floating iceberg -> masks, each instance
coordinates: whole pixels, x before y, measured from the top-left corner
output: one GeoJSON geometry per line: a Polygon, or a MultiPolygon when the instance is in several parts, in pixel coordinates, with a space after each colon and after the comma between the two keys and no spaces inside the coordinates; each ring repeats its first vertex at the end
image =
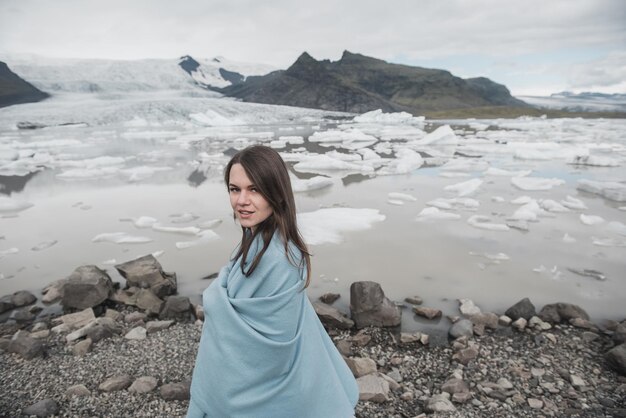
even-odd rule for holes
{"type": "Polygon", "coordinates": [[[532,170],[527,170],[513,171],[492,167],[490,167],[482,173],[487,176],[498,176],[521,177],[529,176],[532,172],[532,170]]]}
{"type": "Polygon", "coordinates": [[[164,226],[157,223],[152,224],[152,229],[159,232],[163,232],[180,234],[185,235],[198,235],[201,231],[199,228],[191,226],[187,227],[178,227],[164,226]]]}
{"type": "Polygon", "coordinates": [[[321,176],[317,176],[307,179],[300,179],[294,176],[291,176],[291,180],[293,191],[297,193],[302,192],[308,192],[325,188],[332,186],[334,183],[332,179],[327,177],[321,176]]]}
{"type": "Polygon", "coordinates": [[[594,215],[590,215],[580,214],[580,219],[583,224],[588,225],[597,225],[603,223],[605,221],[602,217],[594,215]]]}
{"type": "Polygon", "coordinates": [[[510,228],[505,224],[499,224],[491,223],[489,218],[485,216],[479,215],[475,215],[470,217],[467,221],[470,225],[480,229],[483,229],[495,231],[506,231],[510,228]]]}
{"type": "Polygon", "coordinates": [[[218,226],[222,223],[222,220],[220,219],[215,219],[213,220],[209,220],[202,223],[198,225],[199,228],[204,229],[212,229],[218,226]]]}
{"type": "Polygon", "coordinates": [[[381,109],[377,109],[354,117],[353,121],[356,123],[367,123],[387,125],[408,124],[422,124],[425,119],[423,116],[416,117],[406,112],[387,113],[383,113],[381,109]]]}
{"type": "Polygon", "coordinates": [[[549,199],[545,199],[540,202],[541,207],[545,210],[549,212],[558,213],[563,213],[571,211],[568,208],[561,204],[553,200],[549,199]]]}
{"type": "Polygon", "coordinates": [[[310,245],[318,245],[326,243],[340,243],[342,240],[341,232],[365,230],[371,228],[373,223],[380,222],[385,220],[385,216],[379,213],[377,209],[357,208],[325,208],[312,212],[302,213],[298,214],[298,225],[306,243],[310,245]]]}
{"type": "Polygon", "coordinates": [[[413,196],[409,194],[402,193],[396,192],[390,192],[392,193],[388,193],[388,198],[394,200],[398,200],[408,202],[414,202],[418,200],[413,196]]]}
{"type": "Polygon", "coordinates": [[[32,251],[41,251],[51,247],[58,243],[58,241],[56,240],[53,240],[49,241],[45,241],[38,244],[31,248],[32,251]]]}
{"type": "Polygon", "coordinates": [[[382,175],[409,174],[423,165],[424,161],[420,154],[408,148],[401,148],[396,151],[396,158],[389,161],[387,165],[377,171],[377,174],[382,175]]]}
{"type": "Polygon", "coordinates": [[[198,234],[199,238],[198,239],[190,241],[176,242],[175,245],[178,249],[185,249],[198,246],[207,244],[214,241],[218,240],[221,236],[209,229],[202,231],[198,234]]]}
{"type": "Polygon", "coordinates": [[[481,179],[474,178],[470,180],[452,185],[449,185],[443,188],[445,189],[443,190],[455,192],[459,197],[470,195],[476,192],[483,182],[481,179]]]}
{"type": "Polygon", "coordinates": [[[587,206],[580,200],[568,195],[565,200],[561,200],[561,203],[564,207],[575,210],[583,210],[587,209],[587,206]]]}
{"type": "Polygon", "coordinates": [[[92,242],[109,242],[119,244],[138,244],[152,242],[151,238],[139,236],[135,236],[122,232],[116,232],[114,233],[103,233],[98,235],[92,239],[92,242]]]}
{"type": "Polygon", "coordinates": [[[578,180],[577,189],[580,190],[599,195],[613,201],[622,202],[626,202],[626,184],[618,182],[606,181],[596,181],[584,179],[578,180]]]}
{"type": "Polygon", "coordinates": [[[449,125],[445,125],[439,127],[434,131],[428,134],[423,138],[415,142],[415,144],[420,145],[457,145],[459,141],[457,137],[454,132],[449,125]]]}
{"type": "Polygon", "coordinates": [[[422,210],[417,216],[414,220],[421,222],[429,221],[446,220],[457,220],[461,218],[460,214],[445,212],[440,210],[436,207],[427,207],[422,210]]]}
{"type": "Polygon", "coordinates": [[[528,191],[532,191],[549,190],[554,187],[560,185],[565,184],[565,180],[554,178],[528,177],[512,177],[511,182],[514,186],[522,190],[528,191]]]}
{"type": "Polygon", "coordinates": [[[0,214],[14,214],[20,212],[29,208],[33,206],[33,204],[28,202],[18,200],[8,197],[0,196],[0,214]]]}
{"type": "Polygon", "coordinates": [[[567,163],[573,165],[599,166],[600,167],[616,167],[620,165],[618,161],[608,157],[595,156],[589,155],[577,155],[569,159],[567,163]]]}

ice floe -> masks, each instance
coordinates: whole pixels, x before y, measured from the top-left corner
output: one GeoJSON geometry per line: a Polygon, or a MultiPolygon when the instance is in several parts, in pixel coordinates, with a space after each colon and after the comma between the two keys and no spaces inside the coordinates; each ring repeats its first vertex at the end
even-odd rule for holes
{"type": "Polygon", "coordinates": [[[191,226],[185,227],[179,227],[165,226],[158,223],[152,224],[152,229],[159,232],[173,233],[177,234],[188,235],[197,235],[201,232],[200,228],[195,227],[191,226]]]}
{"type": "Polygon", "coordinates": [[[529,191],[534,191],[549,190],[556,186],[560,185],[565,184],[565,180],[555,178],[527,177],[512,177],[511,182],[514,186],[522,190],[529,191]]]}
{"type": "Polygon", "coordinates": [[[96,236],[92,239],[92,242],[109,242],[119,244],[136,244],[147,243],[152,242],[152,239],[147,237],[130,235],[124,232],[116,232],[112,233],[103,233],[96,236]]]}
{"type": "Polygon", "coordinates": [[[220,239],[219,235],[210,229],[201,231],[197,234],[198,238],[194,240],[177,242],[175,244],[176,248],[181,249],[185,249],[205,245],[220,239]]]}
{"type": "Polygon", "coordinates": [[[134,167],[120,170],[120,172],[128,177],[128,181],[132,182],[136,182],[148,179],[158,172],[169,171],[173,169],[170,167],[144,166],[134,167]]]}
{"type": "Polygon", "coordinates": [[[44,241],[38,244],[31,248],[32,251],[42,251],[53,246],[59,242],[56,240],[51,240],[49,241],[44,241]]]}
{"type": "Polygon", "coordinates": [[[566,243],[573,243],[577,241],[574,237],[571,236],[567,233],[565,233],[562,239],[563,242],[566,243]]]}
{"type": "Polygon", "coordinates": [[[481,215],[473,215],[466,221],[472,226],[481,229],[489,230],[494,231],[506,231],[510,228],[505,224],[491,223],[489,217],[481,215]]]}
{"type": "Polygon", "coordinates": [[[194,221],[200,217],[192,213],[186,212],[185,213],[179,214],[174,214],[170,215],[170,221],[175,224],[186,223],[188,223],[194,221]]]}
{"type": "Polygon", "coordinates": [[[568,160],[568,164],[577,165],[595,166],[604,167],[616,167],[621,164],[616,160],[608,157],[595,156],[587,154],[585,155],[576,155],[568,160]]]}
{"type": "Polygon", "coordinates": [[[0,214],[14,214],[25,210],[33,206],[32,203],[4,196],[0,196],[0,214]]]}
{"type": "Polygon", "coordinates": [[[510,219],[516,220],[529,221],[536,221],[538,216],[540,216],[546,213],[539,205],[536,200],[532,200],[525,204],[516,210],[513,214],[510,219]]]}
{"type": "Polygon", "coordinates": [[[420,154],[408,148],[401,148],[396,151],[396,158],[392,160],[385,166],[379,169],[376,173],[379,175],[385,175],[406,174],[410,173],[419,168],[423,165],[424,161],[420,154]]]}
{"type": "Polygon", "coordinates": [[[304,138],[301,136],[280,136],[278,139],[292,145],[303,144],[304,144],[304,138]]]}
{"type": "Polygon", "coordinates": [[[569,209],[563,205],[553,200],[549,199],[545,199],[540,201],[540,204],[543,209],[549,212],[558,213],[563,213],[568,212],[571,210],[569,209]]]}
{"type": "Polygon", "coordinates": [[[577,189],[583,191],[599,195],[608,199],[620,202],[626,202],[626,184],[612,181],[598,181],[582,179],[577,182],[577,189]]]}
{"type": "Polygon", "coordinates": [[[416,117],[406,112],[383,113],[381,109],[377,109],[354,117],[353,121],[357,123],[389,125],[408,124],[414,124],[419,125],[423,123],[425,119],[423,116],[416,117]]]}
{"type": "Polygon", "coordinates": [[[436,207],[427,207],[422,210],[417,216],[414,220],[421,222],[433,221],[446,220],[457,220],[461,218],[459,214],[447,212],[443,211],[436,207]]]}
{"type": "Polygon", "coordinates": [[[597,225],[605,222],[605,221],[602,217],[595,215],[590,215],[580,214],[580,220],[583,224],[588,225],[597,225]]]}
{"type": "Polygon", "coordinates": [[[427,135],[423,138],[415,142],[415,144],[420,145],[457,145],[459,141],[453,130],[451,129],[449,125],[444,125],[439,127],[435,130],[427,135]]]}
{"type": "Polygon", "coordinates": [[[457,195],[461,197],[470,195],[476,192],[483,182],[481,179],[474,178],[470,180],[452,185],[447,185],[449,186],[444,187],[444,190],[453,192],[457,193],[457,195]]]}
{"type": "Polygon", "coordinates": [[[588,209],[584,202],[569,195],[567,195],[565,199],[561,200],[561,204],[565,207],[574,210],[583,210],[588,209]]]}
{"type": "Polygon", "coordinates": [[[427,202],[426,205],[437,208],[446,210],[455,209],[459,209],[476,210],[480,206],[480,202],[474,199],[470,198],[459,197],[457,198],[451,198],[447,199],[443,198],[438,198],[427,202]]]}
{"type": "Polygon", "coordinates": [[[326,188],[331,187],[335,182],[330,178],[322,176],[317,176],[307,179],[300,179],[294,176],[291,176],[291,181],[292,187],[294,192],[298,193],[305,192],[309,192],[326,188]]]}
{"type": "Polygon", "coordinates": [[[318,245],[326,243],[340,243],[343,239],[341,234],[343,232],[365,230],[371,228],[374,223],[384,221],[385,215],[380,214],[378,210],[365,208],[324,208],[312,212],[298,213],[298,225],[306,243],[310,245],[318,245]]]}
{"type": "Polygon", "coordinates": [[[398,200],[406,202],[416,202],[417,200],[415,197],[409,194],[397,192],[392,192],[388,193],[388,199],[398,200]]]}
{"type": "Polygon", "coordinates": [[[198,226],[199,228],[204,229],[212,229],[218,226],[222,223],[222,220],[220,219],[212,219],[214,220],[210,220],[200,223],[198,226]]]}
{"type": "Polygon", "coordinates": [[[388,199],[387,202],[389,204],[395,205],[397,206],[401,206],[405,204],[405,201],[396,199],[388,199]]]}
{"type": "Polygon", "coordinates": [[[591,236],[592,242],[592,244],[597,246],[606,247],[626,247],[626,241],[613,238],[601,238],[591,236]]]}
{"type": "Polygon", "coordinates": [[[618,233],[618,234],[626,236],[626,225],[621,222],[617,221],[612,221],[608,223],[607,228],[612,231],[618,233]]]}
{"type": "Polygon", "coordinates": [[[526,170],[512,171],[504,169],[494,167],[490,167],[482,173],[487,176],[497,176],[520,177],[524,177],[530,175],[532,172],[532,170],[526,170]]]}

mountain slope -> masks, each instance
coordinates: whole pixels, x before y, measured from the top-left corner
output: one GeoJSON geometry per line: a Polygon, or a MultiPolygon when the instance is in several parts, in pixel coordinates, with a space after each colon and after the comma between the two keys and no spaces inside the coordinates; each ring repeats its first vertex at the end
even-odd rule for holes
{"type": "Polygon", "coordinates": [[[27,82],[10,70],[5,62],[0,62],[0,107],[10,106],[10,105],[40,101],[50,96],[49,95],[39,90],[31,84],[27,82]]]}
{"type": "Polygon", "coordinates": [[[385,61],[345,51],[341,59],[335,62],[317,61],[305,52],[298,59],[289,69],[272,73],[261,77],[249,77],[245,82],[221,89],[224,94],[254,102],[308,107],[357,113],[380,108],[386,111],[408,111],[414,113],[429,111],[486,106],[502,106],[525,107],[525,103],[511,96],[507,88],[486,78],[461,79],[446,71],[396,64],[390,64],[385,61]]]}

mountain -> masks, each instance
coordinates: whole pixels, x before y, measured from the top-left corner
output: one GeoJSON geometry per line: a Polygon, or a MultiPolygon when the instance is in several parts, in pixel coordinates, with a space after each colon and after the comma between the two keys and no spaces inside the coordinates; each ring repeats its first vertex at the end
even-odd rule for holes
{"type": "Polygon", "coordinates": [[[246,101],[361,113],[371,110],[420,112],[492,106],[527,107],[526,103],[511,96],[507,88],[484,77],[467,79],[456,77],[448,71],[388,63],[379,59],[344,51],[341,59],[335,62],[327,60],[317,61],[305,51],[288,70],[273,72],[261,77],[248,77],[244,82],[219,89],[223,93],[246,101]]]}
{"type": "Polygon", "coordinates": [[[275,69],[266,65],[241,63],[219,58],[200,60],[186,55],[179,59],[106,60],[102,59],[78,59],[52,58],[37,56],[16,55],[7,57],[7,61],[13,70],[36,87],[52,94],[59,93],[84,93],[113,94],[135,92],[145,92],[169,90],[183,91],[191,95],[217,95],[206,90],[213,90],[231,85],[233,81],[245,80],[246,76],[265,74],[275,69]]]}
{"type": "Polygon", "coordinates": [[[0,61],[0,107],[10,106],[10,105],[40,101],[50,96],[49,95],[39,90],[31,84],[27,82],[10,70],[6,63],[0,61]]]}
{"type": "Polygon", "coordinates": [[[524,101],[538,108],[545,109],[555,109],[579,112],[626,112],[626,94],[609,94],[594,92],[590,92],[574,93],[565,91],[563,92],[555,93],[548,96],[520,96],[524,101]]]}

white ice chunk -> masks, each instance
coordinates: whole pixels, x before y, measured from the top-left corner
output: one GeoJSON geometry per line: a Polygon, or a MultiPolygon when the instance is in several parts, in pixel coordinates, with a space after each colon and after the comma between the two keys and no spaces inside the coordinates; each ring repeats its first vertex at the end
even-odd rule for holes
{"type": "Polygon", "coordinates": [[[516,220],[531,221],[536,221],[537,217],[545,213],[543,209],[539,205],[535,199],[530,201],[516,210],[510,219],[516,220]]]}
{"type": "Polygon", "coordinates": [[[506,231],[510,228],[505,224],[501,224],[491,223],[489,218],[486,216],[478,215],[474,215],[467,219],[468,224],[477,228],[495,231],[506,231]]]}
{"type": "Polygon", "coordinates": [[[565,200],[561,200],[561,204],[567,208],[575,210],[583,210],[587,209],[587,207],[583,201],[568,195],[565,200]]]}
{"type": "Polygon", "coordinates": [[[133,223],[135,227],[140,228],[151,228],[157,221],[157,219],[152,217],[146,216],[141,216],[137,218],[133,218],[129,219],[133,223]]]}
{"type": "Polygon", "coordinates": [[[454,132],[449,125],[444,125],[439,127],[434,131],[428,134],[422,139],[415,142],[416,144],[421,145],[458,145],[458,139],[454,132]]]}
{"type": "Polygon", "coordinates": [[[33,204],[28,202],[19,200],[4,196],[0,196],[0,213],[14,214],[15,213],[20,212],[29,208],[33,206],[33,204]]]}
{"type": "Polygon", "coordinates": [[[383,113],[381,109],[377,109],[360,115],[355,117],[353,121],[357,123],[371,123],[385,125],[410,124],[420,124],[424,122],[425,118],[422,116],[416,117],[406,112],[387,113],[383,113]]]}
{"type": "Polygon", "coordinates": [[[621,202],[626,202],[626,184],[618,182],[606,181],[597,181],[582,179],[578,181],[577,189],[588,192],[600,195],[610,200],[621,202]]]}
{"type": "Polygon", "coordinates": [[[331,130],[320,132],[316,132],[309,137],[309,142],[344,142],[365,141],[370,142],[372,141],[376,142],[377,138],[373,136],[366,134],[358,129],[353,128],[348,130],[331,130]]]}
{"type": "Polygon", "coordinates": [[[596,225],[600,224],[604,222],[604,220],[602,217],[595,215],[590,215],[580,214],[580,219],[583,224],[588,225],[596,225]]]}
{"type": "Polygon", "coordinates": [[[489,165],[486,161],[479,160],[467,158],[458,158],[450,160],[440,167],[441,170],[450,171],[473,172],[476,171],[484,171],[488,169],[489,165]]]}
{"type": "Polygon", "coordinates": [[[459,196],[465,196],[470,195],[477,191],[483,182],[481,179],[475,178],[470,180],[452,185],[448,185],[443,190],[455,192],[459,196]]]}
{"type": "Polygon", "coordinates": [[[274,140],[269,143],[269,146],[272,148],[277,149],[281,149],[286,147],[287,142],[284,140],[278,139],[280,140],[274,140]]]}
{"type": "Polygon", "coordinates": [[[513,171],[492,167],[490,167],[482,173],[487,176],[497,176],[520,177],[524,177],[530,175],[532,172],[532,170],[527,170],[513,171]]]}
{"type": "Polygon", "coordinates": [[[521,196],[512,200],[511,201],[512,204],[523,205],[535,200],[530,197],[526,195],[522,196],[521,196]]]}
{"type": "Polygon", "coordinates": [[[216,233],[209,229],[202,231],[198,234],[199,238],[195,240],[190,241],[176,242],[175,245],[178,249],[185,249],[198,246],[207,244],[217,240],[221,237],[216,233]]]}
{"type": "Polygon", "coordinates": [[[245,122],[235,117],[229,118],[211,109],[207,109],[204,113],[193,113],[189,115],[190,119],[191,119],[203,125],[210,126],[232,126],[241,125],[245,124],[245,122]]]}
{"type": "Polygon", "coordinates": [[[298,193],[303,192],[308,192],[325,188],[332,186],[334,183],[332,179],[327,177],[321,176],[317,176],[307,179],[300,179],[294,176],[290,176],[291,180],[292,187],[294,192],[298,193]]]}
{"type": "Polygon", "coordinates": [[[449,210],[450,209],[464,209],[475,210],[480,206],[480,202],[471,198],[467,198],[459,197],[457,198],[449,198],[451,199],[438,198],[430,201],[426,203],[427,206],[438,207],[436,208],[449,210]]]}
{"type": "Polygon", "coordinates": [[[566,233],[565,233],[562,239],[563,242],[566,243],[572,243],[576,242],[576,239],[573,237],[566,233]]]}
{"type": "Polygon", "coordinates": [[[222,220],[220,219],[212,219],[214,220],[209,220],[201,223],[201,224],[198,225],[199,228],[204,229],[212,229],[218,226],[222,223],[222,220]]]}
{"type": "Polygon", "coordinates": [[[514,153],[514,158],[522,160],[536,160],[545,161],[550,160],[554,158],[554,152],[548,152],[536,149],[516,149],[514,153]]]}
{"type": "Polygon", "coordinates": [[[396,151],[396,158],[391,160],[386,166],[377,171],[377,174],[384,175],[405,174],[410,173],[419,168],[423,165],[424,161],[420,154],[408,148],[401,148],[396,151]]]}
{"type": "Polygon", "coordinates": [[[409,194],[402,193],[396,192],[392,192],[387,194],[389,199],[399,200],[407,202],[414,202],[418,200],[413,196],[409,194]]]}
{"type": "Polygon", "coordinates": [[[0,259],[7,255],[17,254],[19,251],[19,249],[15,247],[4,250],[0,250],[0,259]]]}
{"type": "Polygon", "coordinates": [[[130,182],[136,182],[144,180],[149,178],[153,176],[157,172],[169,171],[173,169],[170,167],[141,166],[140,166],[136,167],[120,170],[120,172],[127,176],[130,182]]]}
{"type": "Polygon", "coordinates": [[[73,169],[67,170],[57,175],[58,178],[70,180],[89,180],[93,179],[106,177],[110,177],[116,174],[120,171],[120,167],[101,167],[103,168],[83,169],[73,169]]]}
{"type": "Polygon", "coordinates": [[[448,220],[457,220],[461,218],[459,214],[441,211],[436,207],[427,207],[422,210],[417,216],[414,220],[421,222],[429,221],[448,220]]]}
{"type": "Polygon", "coordinates": [[[195,227],[191,226],[187,227],[178,227],[164,226],[155,222],[152,226],[153,230],[161,232],[173,233],[185,235],[197,235],[201,232],[200,228],[195,227]]]}
{"type": "Polygon", "coordinates": [[[358,161],[358,162],[362,161],[362,157],[358,154],[346,153],[339,152],[335,150],[326,153],[325,155],[338,160],[351,162],[358,161]]]}
{"type": "Polygon", "coordinates": [[[617,221],[611,221],[607,226],[607,228],[619,234],[626,236],[626,225],[621,222],[617,221]]]}
{"type": "Polygon", "coordinates": [[[549,212],[558,213],[563,213],[571,211],[566,207],[559,203],[553,200],[549,199],[545,199],[540,202],[541,207],[545,210],[549,212]]]}
{"type": "Polygon", "coordinates": [[[438,174],[440,177],[451,178],[460,178],[469,177],[471,176],[470,173],[460,172],[441,172],[438,174]]]}
{"type": "Polygon", "coordinates": [[[380,222],[385,220],[385,216],[379,213],[377,209],[357,208],[325,208],[312,212],[302,213],[298,214],[298,225],[306,243],[310,245],[317,245],[327,243],[338,243],[342,241],[341,232],[365,230],[371,228],[373,223],[380,222]]]}
{"type": "Polygon", "coordinates": [[[103,233],[98,235],[92,239],[92,242],[109,242],[119,244],[132,244],[147,243],[152,241],[152,239],[147,237],[139,236],[135,236],[128,234],[124,232],[117,232],[113,233],[103,233]]]}
{"type": "Polygon", "coordinates": [[[100,264],[105,265],[113,265],[117,264],[117,260],[113,258],[114,259],[109,259],[101,262],[100,264]]]}
{"type": "Polygon", "coordinates": [[[305,139],[301,136],[281,136],[278,138],[280,141],[284,141],[292,145],[303,144],[305,139]]]}
{"type": "Polygon", "coordinates": [[[602,238],[592,237],[592,244],[597,246],[608,247],[626,247],[626,241],[614,239],[615,238],[602,238]]]}
{"type": "Polygon", "coordinates": [[[382,157],[372,150],[368,148],[362,148],[355,151],[361,154],[362,158],[364,161],[371,160],[380,160],[382,157]]]}
{"type": "Polygon", "coordinates": [[[511,182],[514,186],[522,190],[531,191],[545,190],[549,190],[555,186],[561,185],[565,183],[565,181],[561,179],[555,178],[527,177],[512,177],[511,182]]]}
{"type": "Polygon", "coordinates": [[[567,161],[568,164],[577,165],[595,166],[604,167],[616,167],[620,165],[619,161],[608,157],[595,156],[587,154],[586,155],[576,155],[567,161]]]}
{"type": "Polygon", "coordinates": [[[491,199],[494,203],[501,203],[505,202],[505,199],[503,197],[499,196],[492,196],[491,199]]]}
{"type": "Polygon", "coordinates": [[[197,215],[196,215],[192,213],[187,212],[180,214],[170,215],[170,221],[175,224],[192,222],[199,218],[197,215]]]}
{"type": "Polygon", "coordinates": [[[38,244],[31,248],[32,251],[41,251],[51,247],[56,244],[57,244],[58,241],[56,240],[51,240],[49,241],[45,241],[38,244]]]}
{"type": "Polygon", "coordinates": [[[387,203],[394,205],[401,206],[405,204],[406,203],[402,200],[394,199],[389,199],[388,198],[387,203]]]}
{"type": "Polygon", "coordinates": [[[294,165],[294,169],[301,172],[332,171],[347,171],[368,172],[372,172],[373,168],[367,165],[363,165],[337,159],[324,154],[325,155],[304,155],[302,160],[294,165]]]}

